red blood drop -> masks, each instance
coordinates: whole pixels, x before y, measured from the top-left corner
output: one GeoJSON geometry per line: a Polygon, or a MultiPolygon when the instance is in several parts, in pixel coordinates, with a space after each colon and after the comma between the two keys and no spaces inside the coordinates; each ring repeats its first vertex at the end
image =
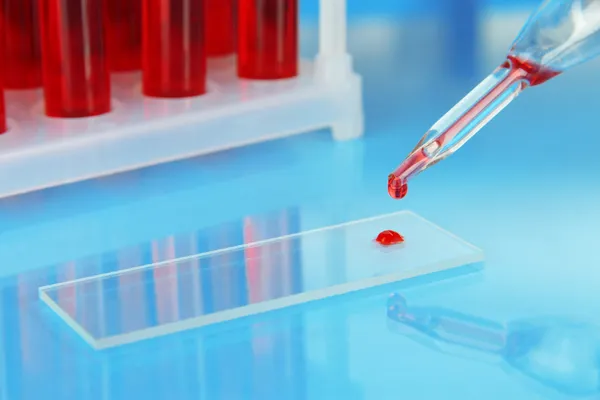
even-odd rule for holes
{"type": "Polygon", "coordinates": [[[404,237],[399,233],[392,230],[386,230],[380,233],[379,233],[375,241],[381,245],[385,246],[389,246],[397,244],[404,242],[404,237]]]}
{"type": "Polygon", "coordinates": [[[394,199],[401,199],[405,197],[408,191],[408,187],[406,182],[402,179],[398,178],[391,173],[388,177],[388,192],[390,196],[394,199]]]}

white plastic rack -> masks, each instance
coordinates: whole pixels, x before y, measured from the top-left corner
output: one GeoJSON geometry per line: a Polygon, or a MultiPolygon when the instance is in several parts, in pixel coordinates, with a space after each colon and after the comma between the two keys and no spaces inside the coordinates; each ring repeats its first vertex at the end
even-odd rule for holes
{"type": "Polygon", "coordinates": [[[301,60],[299,76],[293,79],[274,81],[241,81],[236,75],[234,59],[210,61],[208,72],[208,93],[196,98],[163,100],[142,97],[138,74],[118,75],[113,78],[113,111],[103,116],[77,119],[57,119],[44,116],[40,91],[6,92],[9,132],[0,136],[0,198],[112,174],[329,127],[335,140],[358,138],[363,134],[363,117],[361,79],[353,70],[351,58],[346,49],[346,0],[320,0],[319,31],[319,50],[315,60],[301,60]]]}

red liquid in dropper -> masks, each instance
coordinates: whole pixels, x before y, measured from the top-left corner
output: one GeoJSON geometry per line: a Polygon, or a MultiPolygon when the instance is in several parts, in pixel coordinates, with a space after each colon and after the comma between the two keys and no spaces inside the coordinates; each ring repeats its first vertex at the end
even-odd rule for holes
{"type": "Polygon", "coordinates": [[[502,68],[511,68],[515,70],[519,69],[524,71],[528,74],[524,77],[529,83],[530,86],[535,86],[543,83],[560,74],[562,72],[546,68],[527,60],[523,60],[508,54],[506,62],[502,64],[502,68]]]}
{"type": "Polygon", "coordinates": [[[389,246],[397,244],[404,242],[404,237],[396,231],[390,230],[386,230],[380,233],[379,233],[375,240],[379,244],[383,246],[389,246]]]}
{"type": "Polygon", "coordinates": [[[401,199],[405,197],[408,191],[408,187],[406,182],[392,174],[390,174],[388,178],[388,192],[391,197],[395,199],[401,199]]]}
{"type": "MultiPolygon", "coordinates": [[[[474,117],[491,104],[508,87],[516,82],[516,79],[524,79],[532,86],[539,85],[560,74],[560,71],[552,70],[538,65],[529,61],[522,60],[510,54],[500,68],[510,68],[510,73],[466,112],[451,125],[437,141],[440,148],[454,137],[472,121],[474,117]]],[[[388,192],[391,197],[395,199],[401,199],[405,197],[408,191],[407,182],[409,178],[420,171],[430,161],[430,157],[422,149],[411,154],[393,173],[388,176],[388,192]]]]}

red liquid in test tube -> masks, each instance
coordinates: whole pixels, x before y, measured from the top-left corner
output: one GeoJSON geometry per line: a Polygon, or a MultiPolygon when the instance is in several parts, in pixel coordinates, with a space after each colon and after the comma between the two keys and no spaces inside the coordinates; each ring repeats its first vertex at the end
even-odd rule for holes
{"type": "Polygon", "coordinates": [[[238,19],[238,75],[243,78],[252,79],[271,79],[290,78],[296,76],[298,72],[298,0],[239,0],[238,19]]]}
{"type": "Polygon", "coordinates": [[[235,47],[234,0],[206,0],[206,51],[208,56],[226,56],[234,53],[235,47]]]}
{"type": "Polygon", "coordinates": [[[204,0],[143,0],[143,28],[142,45],[143,91],[146,96],[169,98],[175,98],[195,96],[205,93],[206,87],[206,56],[205,43],[204,0]]]}
{"type": "Polygon", "coordinates": [[[111,70],[117,72],[133,71],[141,68],[141,48],[142,0],[105,0],[108,20],[107,37],[107,45],[111,70]]]}
{"type": "Polygon", "coordinates": [[[41,65],[41,57],[39,35],[38,0],[0,0],[0,16],[4,23],[3,61],[4,73],[4,87],[10,89],[26,89],[40,87],[42,82],[41,65]]]}
{"type": "Polygon", "coordinates": [[[111,108],[109,67],[105,47],[105,22],[103,6],[104,0],[40,0],[40,24],[42,51],[42,63],[44,82],[44,92],[46,112],[47,116],[69,118],[94,116],[109,112],[111,108]]]}
{"type": "MultiPolygon", "coordinates": [[[[4,71],[3,73],[4,68],[3,63],[0,62],[0,134],[6,132],[7,128],[6,123],[5,106],[3,84],[3,79],[4,71]]],[[[3,29],[3,21],[0,17],[0,38],[2,37],[4,32],[3,29]]],[[[1,40],[0,42],[0,60],[3,55],[3,48],[1,40]]]]}
{"type": "Polygon", "coordinates": [[[1,79],[0,82],[0,134],[4,134],[7,130],[5,107],[4,92],[1,86],[1,79]]]}

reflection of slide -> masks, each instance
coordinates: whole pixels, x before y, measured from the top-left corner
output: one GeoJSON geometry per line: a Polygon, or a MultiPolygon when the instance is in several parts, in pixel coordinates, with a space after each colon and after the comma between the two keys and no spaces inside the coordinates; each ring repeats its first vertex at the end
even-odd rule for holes
{"type": "Polygon", "coordinates": [[[400,294],[394,293],[389,297],[387,307],[388,322],[390,329],[436,350],[456,356],[477,358],[500,364],[508,373],[516,372],[515,377],[524,377],[528,385],[533,386],[549,395],[596,399],[600,398],[600,327],[587,323],[554,317],[514,321],[505,325],[439,307],[429,307],[409,306],[407,302],[400,294]]]}

